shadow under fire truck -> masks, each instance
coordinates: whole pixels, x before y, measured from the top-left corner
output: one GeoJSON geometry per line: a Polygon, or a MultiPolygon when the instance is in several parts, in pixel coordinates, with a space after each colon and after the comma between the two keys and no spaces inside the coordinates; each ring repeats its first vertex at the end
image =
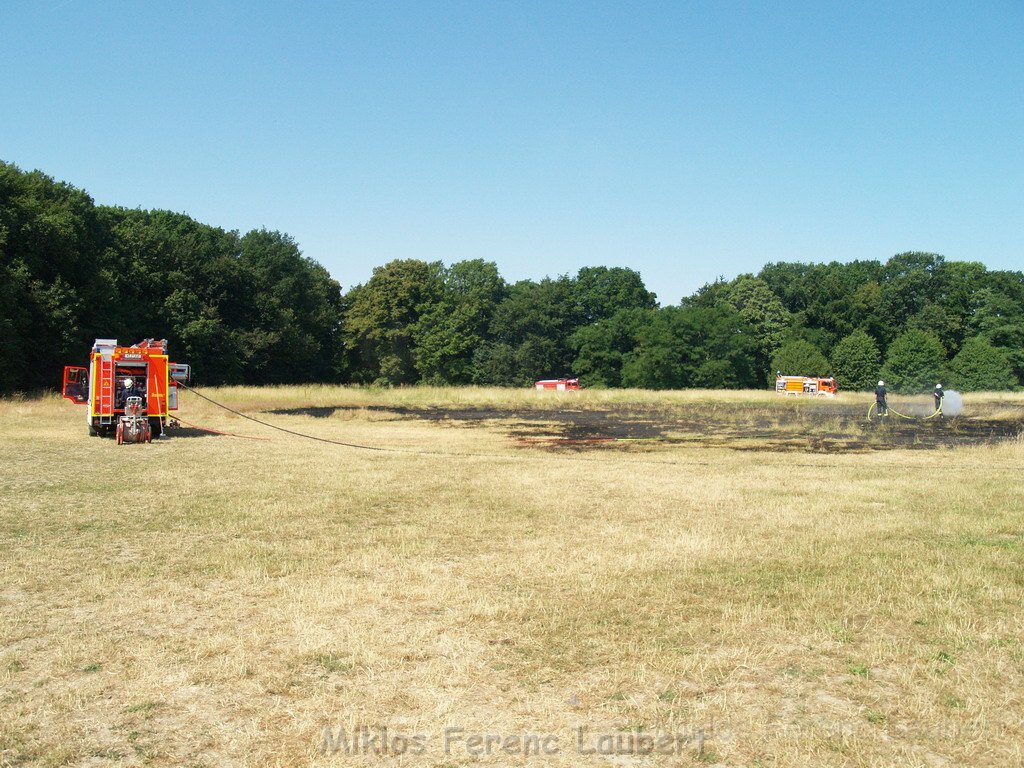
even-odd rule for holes
{"type": "Polygon", "coordinates": [[[189,365],[169,362],[166,340],[147,339],[132,346],[119,346],[116,339],[97,339],[92,348],[88,367],[68,366],[64,368],[62,395],[74,403],[87,406],[86,419],[90,436],[116,434],[119,442],[149,442],[153,436],[160,436],[167,425],[170,413],[178,408],[178,382],[188,381],[190,370],[189,365]]]}

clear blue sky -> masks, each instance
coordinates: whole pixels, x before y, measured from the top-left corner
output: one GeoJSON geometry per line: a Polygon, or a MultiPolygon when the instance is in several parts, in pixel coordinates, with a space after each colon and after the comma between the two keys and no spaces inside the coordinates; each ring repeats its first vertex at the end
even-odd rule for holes
{"type": "Polygon", "coordinates": [[[86,188],[99,203],[175,210],[227,229],[271,228],[289,233],[345,286],[367,280],[373,267],[395,258],[494,260],[507,280],[574,272],[583,265],[631,266],[668,305],[717,277],[758,270],[766,261],[881,259],[906,250],[926,250],[999,268],[1024,269],[1024,1],[979,2],[511,2],[87,2],[83,0],[5,0],[0,6],[0,158],[86,188]]]}

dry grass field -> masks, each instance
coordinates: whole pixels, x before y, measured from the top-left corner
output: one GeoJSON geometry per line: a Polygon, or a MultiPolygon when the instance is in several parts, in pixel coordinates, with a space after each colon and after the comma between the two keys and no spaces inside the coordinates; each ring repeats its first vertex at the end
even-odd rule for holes
{"type": "Polygon", "coordinates": [[[1024,764],[1024,549],[1022,396],[967,396],[964,416],[944,421],[867,424],[867,396],[845,395],[830,403],[776,399],[772,393],[516,392],[480,389],[287,388],[208,390],[205,394],[273,424],[374,450],[304,440],[249,422],[185,393],[181,415],[192,423],[267,440],[247,440],[184,429],[148,447],[87,437],[82,410],[54,397],[0,401],[0,766],[391,766],[544,765],[567,766],[1008,766],[1024,764]],[[611,443],[578,442],[607,435],[640,439],[611,443]]]}

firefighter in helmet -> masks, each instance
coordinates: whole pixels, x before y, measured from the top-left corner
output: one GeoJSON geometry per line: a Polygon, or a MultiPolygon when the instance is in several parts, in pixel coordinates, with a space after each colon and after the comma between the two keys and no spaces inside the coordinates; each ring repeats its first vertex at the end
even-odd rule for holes
{"type": "Polygon", "coordinates": [[[879,380],[875,392],[877,409],[879,416],[883,417],[888,415],[887,398],[887,391],[883,380],[879,380]]]}
{"type": "Polygon", "coordinates": [[[944,391],[941,383],[937,383],[933,394],[935,406],[935,412],[942,416],[942,405],[944,397],[944,391]]]}
{"type": "Polygon", "coordinates": [[[140,397],[142,401],[142,409],[145,410],[146,406],[146,398],[144,392],[136,386],[134,379],[131,377],[126,377],[123,381],[123,387],[118,392],[118,397],[116,398],[115,407],[119,409],[124,409],[129,397],[140,397]]]}

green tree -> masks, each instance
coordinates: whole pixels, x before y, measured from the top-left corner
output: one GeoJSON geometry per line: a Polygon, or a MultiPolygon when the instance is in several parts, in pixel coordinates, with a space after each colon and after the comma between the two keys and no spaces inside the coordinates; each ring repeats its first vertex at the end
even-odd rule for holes
{"type": "Polygon", "coordinates": [[[585,324],[612,317],[617,312],[624,309],[654,309],[657,305],[656,296],[647,290],[639,273],[627,268],[585,267],[580,269],[573,283],[573,293],[575,297],[578,322],[585,324]]]}
{"type": "Polygon", "coordinates": [[[352,289],[346,296],[348,307],[345,323],[345,336],[350,347],[358,353],[359,379],[390,384],[414,383],[418,377],[414,359],[414,334],[420,318],[429,313],[444,295],[443,267],[441,263],[409,259],[396,260],[375,269],[369,281],[352,289]]]}
{"type": "MultiPolygon", "coordinates": [[[[574,356],[569,339],[581,322],[576,302],[574,281],[566,276],[555,278],[545,278],[538,282],[524,280],[509,287],[506,297],[496,308],[488,330],[490,340],[515,349],[515,368],[514,385],[525,385],[537,379],[563,376],[571,373],[574,356]]],[[[474,381],[488,372],[473,372],[474,381]]]]}
{"type": "Polygon", "coordinates": [[[894,391],[905,393],[913,393],[930,390],[939,382],[946,363],[946,354],[938,337],[928,331],[910,330],[903,333],[895,339],[888,349],[881,376],[894,391]]]}
{"type": "Polygon", "coordinates": [[[570,343],[576,352],[573,370],[583,385],[590,387],[617,387],[621,385],[622,368],[624,359],[637,346],[645,328],[653,322],[656,310],[640,308],[620,309],[614,315],[578,329],[570,338],[570,343]]]}
{"type": "Polygon", "coordinates": [[[637,328],[637,341],[633,349],[622,355],[621,368],[621,385],[627,387],[650,389],[673,389],[687,386],[691,373],[687,356],[693,352],[693,329],[689,324],[684,309],[669,307],[652,313],[648,322],[637,328]]]}
{"type": "Polygon", "coordinates": [[[984,338],[979,336],[967,340],[949,365],[951,379],[949,383],[954,388],[967,391],[1001,391],[1015,388],[1018,383],[1009,358],[1005,351],[992,345],[984,338]]]}
{"type": "Polygon", "coordinates": [[[755,332],[739,313],[726,304],[710,308],[684,307],[682,311],[685,320],[693,330],[692,345],[687,351],[692,373],[685,386],[704,388],[726,388],[733,389],[759,387],[763,381],[760,366],[757,360],[757,342],[755,332]]]}
{"type": "Polygon", "coordinates": [[[819,349],[809,342],[797,339],[785,343],[777,350],[772,359],[773,374],[769,377],[769,382],[774,381],[776,371],[785,375],[826,376],[830,374],[831,367],[828,361],[819,349]]]}
{"type": "Polygon", "coordinates": [[[417,322],[413,332],[415,347],[414,356],[416,368],[423,381],[441,384],[465,384],[473,380],[473,358],[476,350],[484,343],[489,325],[497,307],[506,294],[507,286],[498,272],[496,264],[478,259],[456,263],[442,272],[443,292],[439,301],[424,312],[417,322]]]}
{"type": "Polygon", "coordinates": [[[627,355],[622,366],[622,385],[626,387],[657,390],[683,388],[685,381],[682,374],[682,362],[677,351],[670,346],[661,344],[645,344],[627,355]]]}
{"type": "Polygon", "coordinates": [[[882,342],[887,344],[906,329],[908,320],[929,304],[937,302],[941,294],[941,280],[939,276],[945,262],[943,257],[935,254],[916,252],[908,252],[894,255],[883,267],[879,300],[878,324],[882,342]]]}
{"type": "Polygon", "coordinates": [[[103,311],[111,300],[106,296],[101,260],[104,243],[93,200],[83,191],[36,171],[25,173],[12,164],[0,162],[0,283],[0,298],[4,302],[0,310],[0,386],[5,391],[52,387],[59,383],[63,365],[82,359],[93,332],[102,325],[103,311]]]}
{"type": "Polygon", "coordinates": [[[264,230],[253,230],[241,238],[237,272],[245,270],[252,276],[238,282],[249,282],[254,290],[250,301],[257,312],[248,317],[247,380],[255,382],[287,383],[313,381],[337,381],[341,368],[341,287],[320,264],[303,256],[294,240],[286,234],[264,230]]]}
{"type": "Polygon", "coordinates": [[[560,339],[531,336],[516,348],[515,355],[516,383],[525,385],[541,378],[557,378],[568,376],[572,373],[569,365],[565,362],[567,359],[563,344],[560,339]]]}
{"type": "Polygon", "coordinates": [[[837,379],[838,387],[850,390],[871,390],[879,376],[880,354],[877,343],[864,331],[859,330],[851,333],[839,341],[832,350],[832,370],[837,379]]]}
{"type": "Polygon", "coordinates": [[[215,308],[205,306],[198,315],[185,318],[176,333],[185,355],[182,359],[193,366],[194,375],[205,383],[241,383],[244,379],[244,352],[241,339],[221,321],[215,308]]]}
{"type": "Polygon", "coordinates": [[[925,305],[913,316],[908,319],[905,326],[906,330],[920,330],[932,333],[937,336],[946,350],[958,349],[962,342],[964,333],[963,318],[949,310],[941,304],[930,303],[925,305]]]}
{"type": "Polygon", "coordinates": [[[623,355],[621,386],[657,389],[697,387],[710,388],[736,388],[756,386],[760,383],[754,373],[756,344],[753,331],[736,310],[724,303],[707,306],[697,304],[680,307],[665,307],[653,313],[651,322],[639,327],[637,344],[631,352],[623,355]]]}
{"type": "Polygon", "coordinates": [[[20,263],[15,265],[6,264],[0,267],[0,333],[0,393],[7,393],[30,386],[37,386],[37,382],[30,382],[19,362],[26,359],[31,341],[28,331],[31,327],[34,319],[31,307],[31,277],[26,265],[20,263]]]}
{"type": "Polygon", "coordinates": [[[758,275],[782,301],[784,306],[793,316],[792,326],[806,330],[804,337],[823,350],[829,349],[839,339],[860,327],[870,327],[878,323],[873,318],[880,310],[877,296],[872,296],[873,288],[878,289],[883,269],[881,263],[873,260],[843,263],[815,264],[783,263],[766,265],[758,275]]]}
{"type": "Polygon", "coordinates": [[[771,358],[782,343],[791,319],[789,312],[764,280],[748,275],[743,275],[735,280],[728,290],[728,302],[739,314],[742,319],[752,330],[756,348],[756,365],[765,375],[769,372],[771,358]]]}
{"type": "Polygon", "coordinates": [[[98,213],[108,235],[104,259],[110,299],[102,303],[105,309],[103,332],[98,334],[130,343],[146,338],[168,338],[173,358],[191,364],[194,376],[202,383],[263,383],[261,377],[247,377],[250,357],[264,341],[254,335],[268,322],[261,316],[256,275],[239,258],[240,245],[238,234],[197,222],[182,213],[103,208],[98,213]]]}
{"type": "Polygon", "coordinates": [[[517,375],[516,350],[511,346],[502,342],[485,341],[473,352],[471,373],[472,383],[482,385],[511,386],[522,384],[517,375]]]}
{"type": "Polygon", "coordinates": [[[993,345],[1003,349],[1011,363],[1017,381],[1024,384],[1024,295],[1019,298],[1015,296],[1017,285],[1021,285],[1020,293],[1024,294],[1024,275],[1017,273],[1017,281],[1003,273],[990,273],[988,282],[990,287],[983,288],[975,294],[970,326],[974,333],[983,337],[993,345]]]}
{"type": "Polygon", "coordinates": [[[949,352],[959,349],[965,339],[970,335],[969,326],[977,300],[978,293],[983,290],[986,283],[987,271],[983,264],[975,262],[950,262],[944,261],[936,272],[939,289],[936,301],[944,310],[948,330],[939,333],[940,339],[949,352]]]}

